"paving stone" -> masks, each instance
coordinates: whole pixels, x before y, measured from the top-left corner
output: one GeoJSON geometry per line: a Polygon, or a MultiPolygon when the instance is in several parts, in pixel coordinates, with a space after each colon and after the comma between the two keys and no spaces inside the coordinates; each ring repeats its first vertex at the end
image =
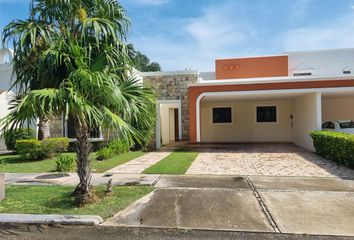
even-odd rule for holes
{"type": "Polygon", "coordinates": [[[120,165],[115,168],[108,170],[107,173],[126,173],[124,174],[137,173],[135,174],[141,173],[148,168],[153,165],[160,161],[167,156],[172,153],[168,151],[164,152],[151,152],[147,153],[142,156],[132,160],[124,164],[120,165]]]}
{"type": "Polygon", "coordinates": [[[354,171],[343,166],[339,166],[335,163],[325,159],[314,153],[302,148],[296,146],[292,144],[235,144],[232,148],[218,149],[210,148],[201,152],[188,170],[186,174],[199,174],[234,175],[252,175],[275,176],[306,176],[329,177],[354,177],[354,171]]]}

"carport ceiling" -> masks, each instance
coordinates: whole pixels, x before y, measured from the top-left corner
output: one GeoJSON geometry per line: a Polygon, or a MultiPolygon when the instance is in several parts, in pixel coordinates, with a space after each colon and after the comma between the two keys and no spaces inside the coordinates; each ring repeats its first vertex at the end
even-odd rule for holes
{"type": "Polygon", "coordinates": [[[277,100],[287,100],[296,98],[304,95],[308,93],[273,93],[261,94],[257,94],[251,93],[253,94],[232,95],[214,96],[207,96],[202,99],[203,102],[217,102],[238,101],[242,101],[263,100],[272,100],[270,101],[277,100]]]}

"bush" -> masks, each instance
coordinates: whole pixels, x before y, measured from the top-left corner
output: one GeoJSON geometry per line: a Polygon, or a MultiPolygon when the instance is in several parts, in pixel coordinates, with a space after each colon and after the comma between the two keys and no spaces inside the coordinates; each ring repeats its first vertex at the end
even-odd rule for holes
{"type": "Polygon", "coordinates": [[[23,158],[33,160],[39,160],[44,159],[46,154],[44,149],[40,141],[36,139],[32,139],[28,140],[17,140],[16,143],[16,149],[18,154],[22,155],[23,158]]]}
{"type": "Polygon", "coordinates": [[[16,141],[19,140],[23,140],[34,139],[36,138],[34,129],[28,128],[22,128],[18,129],[15,129],[6,131],[4,134],[4,139],[8,150],[16,150],[16,141]]]}
{"type": "Polygon", "coordinates": [[[349,167],[354,168],[354,135],[350,134],[328,131],[314,131],[310,134],[313,140],[314,147],[317,153],[322,156],[328,159],[349,167]]]}
{"type": "Polygon", "coordinates": [[[16,141],[16,145],[17,153],[18,153],[24,157],[22,158],[33,160],[41,160],[47,158],[53,157],[56,154],[61,153],[67,151],[69,144],[69,139],[67,138],[50,138],[52,139],[47,139],[42,141],[36,140],[38,139],[22,140],[18,140],[16,141]]]}
{"type": "Polygon", "coordinates": [[[46,152],[46,157],[52,157],[56,154],[60,153],[65,152],[68,150],[70,140],[67,138],[49,138],[51,139],[46,139],[41,142],[46,152]]]}
{"type": "Polygon", "coordinates": [[[107,147],[110,148],[111,148],[114,153],[115,154],[119,154],[124,153],[129,151],[132,146],[133,145],[128,142],[129,141],[117,139],[110,142],[107,147]]]}
{"type": "Polygon", "coordinates": [[[97,156],[97,158],[96,159],[101,161],[113,157],[114,155],[118,155],[129,151],[132,146],[133,145],[128,142],[129,141],[118,139],[111,141],[107,146],[100,149],[96,152],[97,156]]]}
{"type": "Polygon", "coordinates": [[[56,171],[61,172],[68,172],[73,169],[76,157],[71,155],[67,155],[61,154],[56,158],[55,163],[56,161],[56,171]]]}
{"type": "Polygon", "coordinates": [[[108,147],[104,147],[100,149],[96,152],[97,157],[95,158],[100,161],[107,159],[108,159],[114,156],[114,153],[112,149],[108,147]]]}

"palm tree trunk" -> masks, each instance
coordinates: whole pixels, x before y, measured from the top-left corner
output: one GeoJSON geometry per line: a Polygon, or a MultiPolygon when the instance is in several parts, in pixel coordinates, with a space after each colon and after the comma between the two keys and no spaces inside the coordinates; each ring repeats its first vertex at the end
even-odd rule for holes
{"type": "Polygon", "coordinates": [[[38,129],[38,139],[41,140],[47,139],[50,138],[50,132],[49,123],[49,119],[43,118],[39,118],[38,129]]]}
{"type": "Polygon", "coordinates": [[[80,181],[73,193],[76,203],[81,206],[91,202],[93,199],[91,181],[92,176],[91,173],[90,159],[89,157],[91,150],[91,144],[89,140],[90,133],[89,128],[86,123],[78,123],[78,121],[75,121],[75,125],[77,141],[76,151],[77,155],[77,160],[76,158],[77,166],[77,172],[80,181]]]}

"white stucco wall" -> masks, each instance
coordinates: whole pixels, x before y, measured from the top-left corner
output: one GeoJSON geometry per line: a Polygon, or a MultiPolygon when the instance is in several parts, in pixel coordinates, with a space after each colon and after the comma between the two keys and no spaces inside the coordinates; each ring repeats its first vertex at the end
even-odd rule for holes
{"type": "Polygon", "coordinates": [[[0,89],[7,90],[10,88],[11,79],[12,75],[12,65],[10,64],[12,60],[13,55],[13,51],[9,49],[0,49],[0,89]]]}
{"type": "MultiPolygon", "coordinates": [[[[14,97],[14,93],[12,92],[4,92],[0,94],[0,119],[2,119],[4,117],[10,112],[9,107],[9,100],[14,97]]],[[[3,139],[0,139],[0,151],[6,150],[6,146],[3,139]]],[[[0,130],[2,127],[3,126],[0,126],[0,130]]]]}
{"type": "Polygon", "coordinates": [[[343,69],[351,69],[352,73],[354,73],[354,49],[334,49],[332,50],[315,51],[303,52],[292,52],[288,53],[289,67],[289,74],[291,77],[293,69],[297,69],[301,72],[308,70],[312,70],[314,76],[337,75],[343,75],[343,69]]]}
{"type": "Polygon", "coordinates": [[[241,101],[233,102],[211,103],[205,103],[201,102],[201,142],[286,142],[291,141],[291,132],[290,123],[291,105],[290,101],[241,101]],[[278,117],[278,123],[256,123],[256,105],[277,105],[278,117]],[[232,107],[233,120],[232,124],[212,124],[212,107],[232,107]]]}
{"type": "Polygon", "coordinates": [[[292,135],[292,139],[295,144],[310,150],[314,150],[312,140],[309,134],[312,131],[321,129],[321,96],[316,93],[310,93],[303,96],[297,98],[292,101],[293,122],[292,135]]]}
{"type": "Polygon", "coordinates": [[[322,114],[323,122],[331,120],[354,120],[354,97],[331,97],[329,98],[322,98],[322,114]]]}

